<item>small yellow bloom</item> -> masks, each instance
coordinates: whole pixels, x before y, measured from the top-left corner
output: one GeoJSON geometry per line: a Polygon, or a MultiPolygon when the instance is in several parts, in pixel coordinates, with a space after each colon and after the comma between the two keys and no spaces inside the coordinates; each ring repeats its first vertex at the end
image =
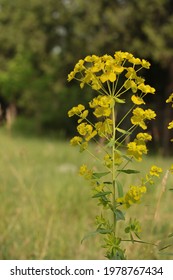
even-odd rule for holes
{"type": "Polygon", "coordinates": [[[80,115],[83,110],[85,110],[85,109],[84,105],[80,104],[78,106],[74,107],[70,110],[68,112],[68,116],[71,117],[75,115],[80,115]]]}
{"type": "Polygon", "coordinates": [[[144,68],[149,69],[151,64],[147,61],[144,59],[142,59],[142,64],[141,64],[144,68]]]}
{"type": "Polygon", "coordinates": [[[134,64],[138,65],[142,64],[142,63],[141,59],[137,58],[133,58],[135,57],[132,58],[128,61],[134,64]]]}
{"type": "Polygon", "coordinates": [[[135,69],[132,67],[128,67],[126,68],[127,72],[125,76],[127,78],[132,79],[136,79],[137,77],[137,75],[135,69]]]}
{"type": "Polygon", "coordinates": [[[147,133],[141,133],[143,132],[139,133],[138,133],[136,137],[138,139],[136,140],[147,141],[151,141],[152,140],[152,136],[151,135],[147,133]]]}
{"type": "Polygon", "coordinates": [[[135,186],[131,185],[129,190],[125,195],[124,197],[121,197],[116,200],[116,202],[122,204],[125,208],[129,208],[132,204],[140,203],[141,198],[144,193],[146,193],[146,187],[144,186],[135,186]]]}
{"type": "Polygon", "coordinates": [[[173,121],[171,121],[168,126],[168,129],[173,129],[173,121]]]}
{"type": "Polygon", "coordinates": [[[138,85],[138,89],[142,91],[142,92],[147,94],[148,93],[154,94],[155,92],[155,88],[152,87],[148,85],[146,85],[143,83],[142,83],[138,85]]]}
{"type": "Polygon", "coordinates": [[[141,144],[139,144],[135,142],[131,142],[127,144],[127,154],[133,157],[138,161],[141,161],[142,160],[142,156],[143,154],[147,154],[148,151],[146,146],[145,143],[141,144]]]}
{"type": "Polygon", "coordinates": [[[145,104],[144,100],[140,97],[135,95],[132,95],[131,99],[134,104],[138,105],[145,104]]]}
{"type": "Polygon", "coordinates": [[[85,179],[90,180],[91,179],[93,175],[93,171],[89,169],[88,168],[86,164],[84,164],[80,167],[79,172],[79,173],[82,177],[83,175],[85,179]]]}
{"type": "Polygon", "coordinates": [[[155,119],[156,115],[156,114],[153,110],[149,109],[145,110],[145,118],[149,120],[154,119],[155,119]]]}
{"type": "Polygon", "coordinates": [[[173,102],[173,93],[171,93],[171,94],[167,100],[166,99],[166,103],[170,103],[173,102]]]}
{"type": "Polygon", "coordinates": [[[108,81],[114,82],[116,79],[116,74],[113,72],[105,72],[107,73],[103,73],[100,77],[101,82],[104,83],[108,81]]]}
{"type": "Polygon", "coordinates": [[[173,163],[170,167],[169,171],[171,171],[169,172],[173,174],[173,163]]]}
{"type": "Polygon", "coordinates": [[[124,87],[127,89],[131,89],[133,93],[136,93],[137,91],[137,84],[132,80],[128,80],[124,83],[124,87]]]}
{"type": "Polygon", "coordinates": [[[150,170],[149,172],[151,176],[154,176],[159,177],[160,175],[161,172],[162,174],[162,168],[159,167],[155,165],[153,165],[150,170]]]}
{"type": "Polygon", "coordinates": [[[111,114],[111,109],[110,108],[98,107],[94,110],[94,113],[93,114],[98,118],[103,117],[101,116],[109,117],[111,114]]]}
{"type": "Polygon", "coordinates": [[[70,141],[70,144],[74,146],[79,145],[82,143],[82,138],[78,136],[73,137],[70,141]]]}
{"type": "Polygon", "coordinates": [[[147,129],[147,127],[144,121],[145,119],[145,111],[141,108],[138,107],[134,109],[133,112],[133,117],[132,115],[131,120],[132,124],[137,125],[138,125],[143,129],[145,129],[143,130],[147,129]]]}
{"type": "Polygon", "coordinates": [[[102,137],[106,137],[108,135],[112,134],[112,123],[113,125],[112,119],[106,118],[104,122],[97,122],[95,125],[95,127],[97,131],[99,136],[102,137]]]}

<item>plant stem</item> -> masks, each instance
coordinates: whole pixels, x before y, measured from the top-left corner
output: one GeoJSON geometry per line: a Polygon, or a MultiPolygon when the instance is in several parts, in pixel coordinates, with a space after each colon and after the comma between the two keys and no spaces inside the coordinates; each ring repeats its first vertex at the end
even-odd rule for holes
{"type": "MultiPolygon", "coordinates": [[[[115,200],[116,196],[115,185],[115,144],[112,147],[112,185],[113,189],[112,196],[113,214],[113,225],[114,235],[116,235],[116,217],[114,212],[115,208],[115,200]]],[[[113,129],[113,143],[115,143],[116,131],[115,126],[116,119],[115,118],[115,105],[112,109],[112,113],[113,129]]]]}

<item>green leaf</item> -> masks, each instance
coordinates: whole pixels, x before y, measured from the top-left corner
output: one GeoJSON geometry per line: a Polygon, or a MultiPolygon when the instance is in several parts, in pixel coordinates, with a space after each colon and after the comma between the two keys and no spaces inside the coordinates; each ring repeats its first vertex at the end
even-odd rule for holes
{"type": "Polygon", "coordinates": [[[96,231],[91,232],[84,236],[82,240],[81,239],[81,243],[82,245],[83,241],[89,238],[98,234],[99,233],[96,229],[96,231]]]}
{"type": "Polygon", "coordinates": [[[93,179],[99,179],[104,176],[108,175],[110,172],[101,172],[99,173],[93,173],[93,179]]]}
{"type": "Polygon", "coordinates": [[[128,169],[124,170],[125,169],[119,169],[121,170],[117,170],[117,171],[128,174],[136,174],[141,172],[137,170],[128,169]]]}
{"type": "Polygon", "coordinates": [[[120,99],[116,97],[114,97],[114,98],[116,102],[121,104],[125,103],[125,99],[120,99]]]}
{"type": "Polygon", "coordinates": [[[161,251],[168,248],[173,246],[173,244],[169,244],[159,249],[159,251],[161,251]]]}
{"type": "Polygon", "coordinates": [[[168,235],[169,239],[171,237],[173,237],[173,233],[172,233],[168,235]]]}
{"type": "Polygon", "coordinates": [[[173,188],[168,189],[171,191],[173,191],[173,188]]]}
{"type": "Polygon", "coordinates": [[[112,182],[110,181],[106,181],[102,183],[112,185],[112,182]]]}
{"type": "Polygon", "coordinates": [[[97,232],[101,234],[107,234],[112,232],[112,230],[110,229],[99,228],[98,230],[97,228],[97,232]]]}
{"type": "Polygon", "coordinates": [[[96,198],[100,197],[105,196],[111,193],[111,191],[106,191],[108,192],[99,192],[96,194],[92,196],[92,198],[96,198]]]}
{"type": "Polygon", "coordinates": [[[110,140],[107,144],[106,146],[111,148],[112,147],[115,145],[116,141],[114,139],[110,139],[110,140]]]}
{"type": "Polygon", "coordinates": [[[118,197],[123,197],[124,196],[123,187],[121,183],[117,180],[116,179],[116,183],[118,192],[118,197]]]}
{"type": "Polygon", "coordinates": [[[125,155],[122,155],[122,157],[126,160],[130,162],[132,162],[132,158],[129,157],[125,155]]]}
{"type": "Polygon", "coordinates": [[[124,214],[122,213],[123,212],[118,209],[116,209],[115,208],[114,213],[116,217],[117,222],[119,220],[125,220],[124,214]]]}
{"type": "Polygon", "coordinates": [[[129,135],[131,134],[127,131],[123,129],[117,128],[116,129],[117,131],[123,134],[129,134],[129,135]]]}

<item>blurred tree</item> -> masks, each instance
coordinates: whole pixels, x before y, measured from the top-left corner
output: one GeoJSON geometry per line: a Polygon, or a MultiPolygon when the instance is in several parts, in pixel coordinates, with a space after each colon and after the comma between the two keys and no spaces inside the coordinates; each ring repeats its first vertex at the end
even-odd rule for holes
{"type": "MultiPolygon", "coordinates": [[[[73,67],[77,60],[86,55],[94,53],[99,54],[108,53],[112,54],[119,49],[131,52],[137,56],[146,58],[152,62],[152,67],[148,79],[156,88],[160,97],[152,100],[153,106],[158,111],[164,127],[166,127],[170,113],[165,105],[167,94],[172,91],[173,59],[173,6],[171,0],[103,0],[95,1],[73,0],[0,0],[0,98],[7,103],[15,103],[21,113],[34,118],[40,128],[64,129],[68,132],[72,131],[71,123],[65,116],[68,109],[75,104],[75,96],[80,96],[81,102],[87,100],[87,94],[82,95],[74,83],[69,86],[66,82],[67,74],[73,67]],[[72,95],[73,91],[77,93],[72,95]]],[[[168,134],[166,137],[167,129],[160,129],[158,138],[159,142],[168,154],[169,147],[168,134]],[[166,140],[162,141],[163,132],[166,140]]],[[[160,123],[159,119],[158,128],[160,123]]]]}

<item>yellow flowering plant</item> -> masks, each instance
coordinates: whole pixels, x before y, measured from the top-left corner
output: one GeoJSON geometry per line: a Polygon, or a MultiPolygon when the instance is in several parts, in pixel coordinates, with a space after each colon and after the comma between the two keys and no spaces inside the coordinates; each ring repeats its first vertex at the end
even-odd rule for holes
{"type": "Polygon", "coordinates": [[[72,71],[68,76],[68,81],[74,79],[78,81],[82,90],[86,85],[92,88],[95,93],[93,99],[89,101],[87,109],[84,105],[80,104],[68,111],[68,117],[78,116],[77,127],[77,134],[70,141],[72,146],[79,146],[81,152],[86,151],[98,161],[101,169],[100,172],[93,167],[86,164],[81,165],[79,173],[86,179],[89,180],[92,187],[93,194],[93,198],[98,200],[98,204],[101,208],[100,213],[96,218],[96,233],[103,235],[103,246],[106,250],[106,257],[109,259],[126,259],[126,255],[125,246],[126,242],[139,243],[145,243],[140,240],[141,224],[134,218],[127,222],[126,215],[126,211],[132,206],[141,202],[149,184],[153,184],[153,178],[159,176],[162,170],[159,166],[152,166],[144,178],[140,179],[139,184],[130,184],[130,186],[124,186],[120,179],[122,175],[136,174],[140,172],[135,169],[128,168],[134,160],[141,162],[144,155],[148,153],[147,142],[152,140],[152,136],[147,132],[147,126],[149,121],[155,119],[156,113],[152,110],[146,107],[145,96],[149,94],[155,94],[155,89],[149,85],[145,83],[145,79],[138,75],[142,69],[150,69],[150,63],[143,59],[136,58],[131,54],[127,52],[118,51],[112,56],[107,54],[102,56],[91,55],[79,60],[72,71]],[[97,154],[93,154],[89,144],[91,141],[96,143],[101,149],[101,153],[97,154]],[[117,114],[117,110],[122,105],[126,110],[122,118],[118,121],[117,114]],[[120,221],[124,221],[124,228],[122,234],[118,229],[120,221]],[[126,129],[125,122],[130,119],[130,125],[126,129]],[[129,109],[129,99],[131,105],[129,109]],[[92,113],[93,117],[89,117],[92,113]]]}

